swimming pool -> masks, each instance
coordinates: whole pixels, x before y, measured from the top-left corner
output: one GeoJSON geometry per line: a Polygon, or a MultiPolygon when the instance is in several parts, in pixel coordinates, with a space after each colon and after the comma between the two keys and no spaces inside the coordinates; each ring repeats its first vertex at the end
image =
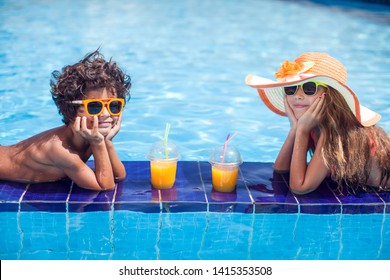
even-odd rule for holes
{"type": "MultiPolygon", "coordinates": [[[[326,1],[291,2],[287,1],[166,1],[138,0],[125,3],[117,1],[69,1],[49,4],[45,1],[20,1],[16,3],[7,0],[0,3],[2,14],[0,21],[0,82],[0,137],[2,145],[9,145],[62,123],[49,94],[50,73],[76,61],[99,46],[106,57],[112,57],[133,77],[132,98],[125,110],[122,128],[116,139],[116,146],[122,161],[145,161],[150,145],[163,137],[166,122],[171,123],[170,139],[179,145],[183,161],[207,161],[211,149],[223,142],[227,133],[239,132],[233,143],[240,151],[245,162],[273,162],[288,130],[288,120],[275,115],[265,108],[255,92],[244,84],[244,76],[249,73],[272,77],[275,65],[309,50],[327,52],[345,64],[349,74],[349,84],[366,106],[382,114],[380,125],[390,133],[390,101],[386,98],[390,69],[390,11],[388,7],[352,2],[340,5],[326,1]]],[[[103,211],[65,211],[57,212],[22,210],[4,211],[0,213],[1,229],[0,254],[1,259],[288,259],[390,259],[388,202],[381,201],[383,209],[355,214],[339,212],[316,215],[295,211],[275,214],[237,211],[220,213],[209,209],[173,213],[164,211],[144,212],[108,208],[103,211]]]]}
{"type": "Polygon", "coordinates": [[[149,214],[127,211],[109,211],[103,212],[69,213],[65,215],[61,213],[23,212],[18,215],[6,214],[1,216],[2,227],[7,226],[9,230],[1,232],[3,237],[0,241],[2,250],[1,259],[59,259],[120,260],[129,259],[152,260],[212,260],[216,259],[227,260],[268,259],[274,260],[311,259],[326,260],[343,259],[352,260],[356,259],[363,260],[381,259],[386,260],[390,258],[390,226],[383,215],[311,215],[265,214],[209,213],[200,212],[186,213],[163,213],[149,214]]]}

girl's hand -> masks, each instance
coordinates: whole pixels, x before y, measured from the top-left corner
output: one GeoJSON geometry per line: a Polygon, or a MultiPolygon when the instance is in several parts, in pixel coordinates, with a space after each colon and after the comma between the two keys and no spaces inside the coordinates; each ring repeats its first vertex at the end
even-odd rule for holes
{"type": "Polygon", "coordinates": [[[293,111],[287,101],[287,97],[286,99],[285,97],[284,102],[286,114],[289,119],[291,127],[291,129],[296,129],[298,122],[298,120],[295,115],[293,111]]]}
{"type": "Polygon", "coordinates": [[[117,121],[108,134],[105,138],[106,141],[110,141],[115,137],[118,132],[119,132],[122,118],[122,114],[120,114],[118,119],[117,121]]]}
{"type": "Polygon", "coordinates": [[[98,130],[98,117],[94,116],[93,128],[92,129],[88,129],[87,124],[87,119],[84,115],[84,117],[76,117],[75,121],[72,126],[72,130],[77,134],[81,135],[86,141],[92,145],[96,145],[101,143],[104,139],[104,137],[98,130]]]}
{"type": "Polygon", "coordinates": [[[300,118],[298,122],[299,127],[303,129],[307,132],[311,131],[313,129],[320,124],[320,120],[324,110],[324,104],[325,94],[322,94],[321,96],[316,99],[310,107],[300,118]]]}

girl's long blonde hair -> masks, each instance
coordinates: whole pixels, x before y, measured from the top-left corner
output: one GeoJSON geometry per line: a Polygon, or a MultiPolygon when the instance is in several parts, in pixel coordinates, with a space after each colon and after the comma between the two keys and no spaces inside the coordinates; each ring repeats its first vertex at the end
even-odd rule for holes
{"type": "Polygon", "coordinates": [[[338,182],[339,188],[344,182],[350,187],[358,186],[364,187],[368,181],[370,173],[373,158],[374,156],[380,168],[381,176],[380,186],[384,187],[390,176],[390,139],[386,132],[381,128],[376,126],[366,127],[362,126],[350,109],[345,100],[340,93],[329,86],[326,96],[325,94],[324,111],[321,121],[320,129],[324,136],[324,144],[322,154],[325,164],[331,171],[331,176],[334,181],[338,182]]]}

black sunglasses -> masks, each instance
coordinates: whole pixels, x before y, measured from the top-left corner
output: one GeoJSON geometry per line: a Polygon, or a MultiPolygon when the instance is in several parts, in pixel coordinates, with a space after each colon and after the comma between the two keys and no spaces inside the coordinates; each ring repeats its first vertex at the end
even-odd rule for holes
{"type": "Polygon", "coordinates": [[[315,81],[312,81],[299,85],[284,87],[284,91],[286,95],[290,95],[291,96],[295,94],[297,91],[299,86],[300,87],[301,87],[304,93],[309,96],[315,95],[317,92],[318,86],[322,86],[326,88],[328,88],[329,87],[325,84],[320,82],[315,81]]]}

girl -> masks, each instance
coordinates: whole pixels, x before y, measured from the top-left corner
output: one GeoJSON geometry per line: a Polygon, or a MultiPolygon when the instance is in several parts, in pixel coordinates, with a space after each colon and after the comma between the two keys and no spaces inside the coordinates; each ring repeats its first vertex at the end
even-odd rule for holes
{"type": "Polygon", "coordinates": [[[262,101],[275,113],[288,117],[291,124],[291,129],[277,157],[274,167],[275,171],[290,171],[290,189],[297,194],[304,194],[315,190],[328,175],[339,184],[339,188],[344,183],[353,188],[360,186],[370,185],[385,189],[390,187],[390,138],[383,129],[374,125],[380,120],[380,115],[361,105],[356,95],[346,84],[346,69],[339,61],[324,53],[304,53],[292,62],[285,61],[275,75],[277,82],[271,80],[250,75],[246,76],[246,84],[257,89],[262,101]],[[308,165],[306,160],[308,150],[313,154],[308,165]]]}

